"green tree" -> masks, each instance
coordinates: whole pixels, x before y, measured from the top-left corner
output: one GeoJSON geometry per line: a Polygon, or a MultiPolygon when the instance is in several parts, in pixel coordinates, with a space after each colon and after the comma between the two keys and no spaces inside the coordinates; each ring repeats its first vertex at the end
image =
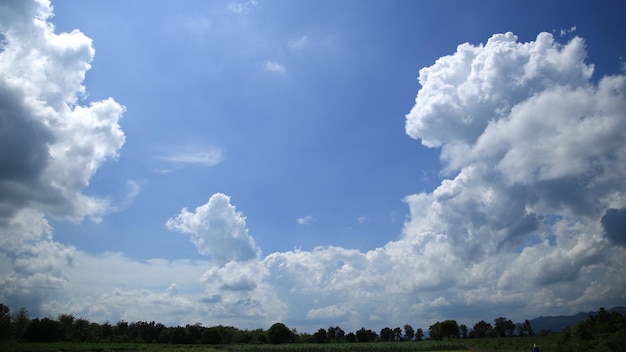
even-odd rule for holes
{"type": "Polygon", "coordinates": [[[405,340],[412,341],[415,335],[415,332],[412,326],[408,324],[405,324],[404,327],[405,334],[404,335],[405,340]]]}
{"type": "Polygon", "coordinates": [[[397,327],[393,329],[394,335],[394,340],[397,341],[401,341],[402,339],[402,329],[399,327],[397,327]]]}
{"type": "Polygon", "coordinates": [[[424,333],[422,328],[418,328],[415,333],[415,335],[416,341],[423,341],[424,333]]]}
{"type": "Polygon", "coordinates": [[[269,328],[268,333],[268,339],[271,344],[278,344],[289,343],[291,339],[291,332],[289,328],[285,324],[281,323],[275,323],[269,328]]]}
{"type": "Polygon", "coordinates": [[[14,338],[18,341],[22,341],[26,337],[26,333],[30,319],[28,315],[26,308],[22,307],[17,313],[12,316],[12,321],[14,338]]]}
{"type": "Polygon", "coordinates": [[[58,324],[57,334],[57,339],[61,341],[72,341],[73,335],[73,326],[75,318],[72,314],[59,314],[57,318],[58,324]]]}
{"type": "Polygon", "coordinates": [[[218,327],[212,327],[205,329],[202,333],[201,339],[201,343],[206,344],[221,344],[222,342],[222,336],[218,327]]]}
{"type": "Polygon", "coordinates": [[[325,329],[321,328],[313,335],[315,343],[326,343],[327,341],[327,332],[325,329]]]}
{"type": "Polygon", "coordinates": [[[445,320],[442,322],[437,322],[429,327],[429,333],[431,338],[435,340],[441,340],[445,338],[459,338],[459,328],[458,323],[454,320],[445,320]]]}
{"type": "Polygon", "coordinates": [[[509,319],[504,318],[506,317],[499,317],[494,320],[494,329],[497,334],[497,336],[502,337],[507,337],[514,336],[515,328],[515,324],[509,319]]]}
{"type": "Polygon", "coordinates": [[[466,325],[465,324],[461,324],[460,326],[459,324],[460,337],[464,339],[468,337],[468,329],[466,325]]]}
{"type": "Polygon", "coordinates": [[[522,337],[527,336],[533,336],[535,335],[534,331],[531,326],[529,321],[525,319],[524,323],[520,324],[517,328],[518,332],[518,336],[522,337]]]}
{"type": "Polygon", "coordinates": [[[356,338],[357,342],[375,342],[378,337],[378,336],[374,331],[367,329],[367,330],[363,327],[357,331],[356,334],[356,338]]]}
{"type": "Polygon", "coordinates": [[[11,325],[11,317],[10,308],[4,304],[0,304],[0,340],[10,339],[11,325]]]}
{"type": "Polygon", "coordinates": [[[334,342],[342,342],[345,338],[345,333],[343,329],[342,329],[338,326],[330,326],[327,331],[327,336],[329,341],[334,342]]]}
{"type": "Polygon", "coordinates": [[[470,337],[478,338],[482,338],[489,337],[491,336],[489,336],[493,330],[492,325],[488,323],[483,320],[481,320],[475,324],[470,334],[470,337]]]}
{"type": "Polygon", "coordinates": [[[389,342],[394,340],[394,332],[391,328],[387,327],[384,328],[380,330],[380,337],[381,341],[389,342]]]}

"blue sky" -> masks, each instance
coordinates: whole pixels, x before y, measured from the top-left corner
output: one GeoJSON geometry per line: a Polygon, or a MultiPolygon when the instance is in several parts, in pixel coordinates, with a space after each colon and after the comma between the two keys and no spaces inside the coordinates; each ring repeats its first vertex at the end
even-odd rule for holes
{"type": "Polygon", "coordinates": [[[275,320],[308,332],[333,324],[348,330],[410,324],[425,329],[439,319],[455,319],[469,325],[503,315],[517,320],[625,304],[624,227],[626,178],[624,60],[626,48],[620,41],[626,9],[620,2],[376,1],[184,1],[180,2],[108,1],[1,2],[0,30],[6,39],[0,57],[5,127],[3,148],[11,151],[0,159],[6,174],[2,178],[1,300],[15,308],[26,306],[34,316],[66,312],[94,320],[156,320],[171,324],[230,324],[244,328],[269,327],[275,320]]]}

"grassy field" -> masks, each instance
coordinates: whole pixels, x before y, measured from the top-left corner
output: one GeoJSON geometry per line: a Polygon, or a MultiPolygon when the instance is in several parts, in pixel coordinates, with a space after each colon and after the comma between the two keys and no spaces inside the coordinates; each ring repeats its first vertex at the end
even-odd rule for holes
{"type": "Polygon", "coordinates": [[[454,342],[423,341],[425,342],[381,343],[306,344],[260,345],[227,345],[215,347],[204,345],[143,344],[139,343],[40,343],[18,343],[12,342],[0,343],[0,350],[8,352],[109,352],[146,352],[150,351],[159,352],[284,352],[288,351],[301,352],[373,352],[446,351],[452,352],[467,351],[461,343],[454,342]]]}
{"type": "Polygon", "coordinates": [[[287,351],[302,352],[402,352],[416,351],[417,352],[440,351],[457,352],[461,351],[488,352],[527,352],[534,342],[540,347],[542,352],[550,352],[555,350],[557,340],[555,336],[547,336],[545,337],[520,337],[504,338],[472,339],[444,341],[357,343],[329,344],[303,344],[265,345],[225,345],[221,346],[197,345],[150,344],[134,343],[68,343],[64,342],[52,343],[24,343],[8,342],[0,343],[0,351],[13,352],[164,352],[283,352],[287,351]]]}
{"type": "Polygon", "coordinates": [[[537,344],[541,351],[542,352],[548,352],[555,351],[558,339],[559,338],[555,335],[539,337],[538,336],[528,337],[489,338],[463,340],[469,350],[484,352],[511,352],[516,351],[521,352],[525,352],[529,351],[532,344],[537,344]]]}

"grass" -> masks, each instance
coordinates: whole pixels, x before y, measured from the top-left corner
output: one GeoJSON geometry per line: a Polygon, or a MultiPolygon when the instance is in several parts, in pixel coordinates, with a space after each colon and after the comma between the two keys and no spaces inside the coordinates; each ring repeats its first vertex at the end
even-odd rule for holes
{"type": "Polygon", "coordinates": [[[182,345],[160,344],[132,343],[80,343],[58,342],[51,343],[15,342],[0,342],[0,351],[7,352],[224,352],[227,350],[204,345],[182,345]]]}
{"type": "Polygon", "coordinates": [[[556,350],[558,336],[554,335],[547,336],[517,337],[495,338],[491,338],[471,339],[463,340],[466,345],[470,350],[482,352],[525,352],[529,351],[531,345],[537,344],[541,352],[550,352],[556,350]]]}
{"type": "Polygon", "coordinates": [[[220,346],[200,345],[146,344],[142,343],[74,343],[60,342],[50,343],[6,342],[0,343],[0,350],[8,352],[150,352],[261,352],[283,352],[287,351],[302,352],[374,352],[445,351],[452,352],[467,351],[461,343],[453,341],[449,342],[441,341],[425,341],[421,342],[400,342],[358,343],[324,344],[310,344],[306,343],[273,345],[224,345],[220,346]]]}
{"type": "Polygon", "coordinates": [[[132,343],[76,343],[58,342],[52,343],[0,342],[0,351],[13,352],[283,352],[287,351],[302,352],[406,352],[412,351],[419,352],[437,351],[458,352],[462,351],[487,352],[527,352],[532,344],[536,343],[540,348],[542,352],[550,352],[555,350],[557,342],[557,335],[548,336],[471,339],[443,341],[397,342],[323,344],[312,344],[306,343],[275,345],[223,345],[219,346],[203,345],[183,345],[132,343]]]}

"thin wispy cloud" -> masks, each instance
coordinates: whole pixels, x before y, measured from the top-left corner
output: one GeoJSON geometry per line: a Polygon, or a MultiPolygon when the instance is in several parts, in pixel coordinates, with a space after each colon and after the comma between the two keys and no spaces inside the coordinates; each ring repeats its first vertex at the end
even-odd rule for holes
{"type": "Polygon", "coordinates": [[[229,10],[237,14],[245,14],[253,10],[258,5],[258,1],[256,0],[251,0],[247,1],[243,1],[241,2],[235,1],[231,1],[227,7],[228,9],[229,10]]]}
{"type": "Polygon", "coordinates": [[[286,73],[286,70],[284,66],[279,63],[271,61],[265,61],[263,64],[263,68],[267,71],[275,73],[282,74],[286,73]]]}
{"type": "Polygon", "coordinates": [[[314,219],[312,215],[306,215],[308,216],[301,217],[296,220],[299,225],[303,225],[310,224],[314,219]]]}
{"type": "Polygon", "coordinates": [[[166,153],[157,157],[158,159],[172,163],[183,164],[188,164],[202,166],[214,166],[224,161],[225,158],[222,149],[218,147],[199,148],[185,147],[174,151],[166,153]]]}
{"type": "Polygon", "coordinates": [[[290,48],[299,50],[304,48],[307,44],[308,42],[308,38],[306,35],[302,35],[302,36],[296,39],[290,40],[288,43],[288,47],[290,48]]]}

